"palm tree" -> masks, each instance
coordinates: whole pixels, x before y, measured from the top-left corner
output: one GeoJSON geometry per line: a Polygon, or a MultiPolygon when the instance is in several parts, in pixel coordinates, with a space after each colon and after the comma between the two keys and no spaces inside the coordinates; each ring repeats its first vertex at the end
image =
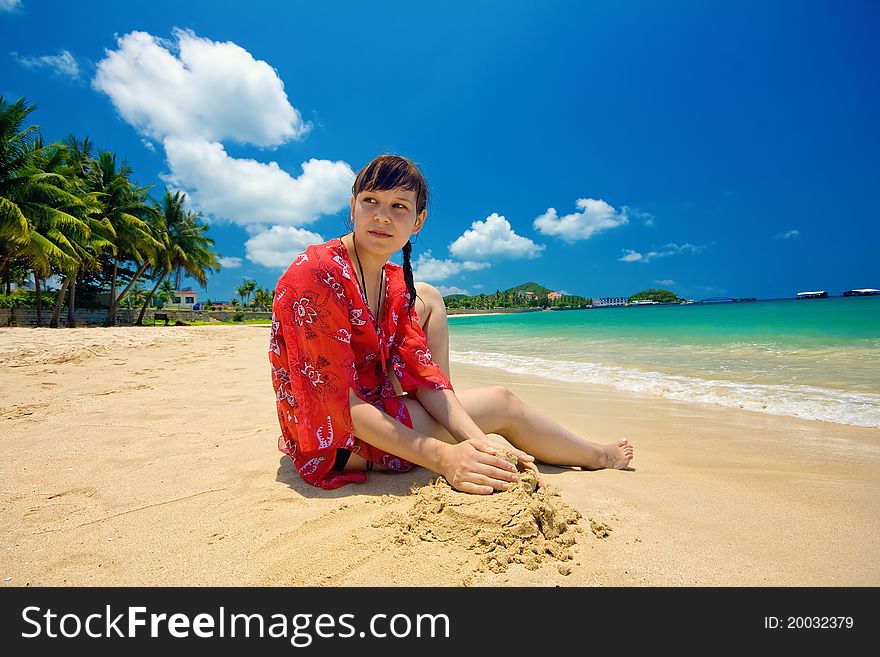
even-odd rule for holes
{"type": "MultiPolygon", "coordinates": [[[[11,252],[13,247],[24,245],[29,241],[30,225],[18,204],[10,195],[10,191],[15,191],[17,185],[22,184],[18,173],[24,169],[28,162],[32,144],[38,135],[38,127],[34,125],[21,129],[25,119],[36,109],[36,105],[26,105],[23,97],[10,106],[0,95],[0,243],[4,248],[3,258],[7,252],[11,252]]],[[[0,271],[4,269],[5,262],[0,265],[0,271]]]]}
{"type": "Polygon", "coordinates": [[[158,254],[154,268],[156,283],[141,311],[137,324],[141,325],[150,298],[160,284],[167,283],[170,288],[170,282],[167,278],[171,272],[175,272],[178,283],[183,272],[194,278],[203,287],[207,285],[208,270],[219,271],[220,267],[217,254],[213,249],[214,241],[206,235],[208,227],[199,221],[200,214],[184,210],[186,195],[180,192],[171,193],[167,191],[158,207],[167,230],[163,235],[163,248],[158,254]]]}
{"type": "Polygon", "coordinates": [[[131,311],[132,307],[142,303],[145,297],[145,291],[141,284],[137,283],[129,292],[125,299],[126,300],[128,309],[131,311]]]}
{"type": "Polygon", "coordinates": [[[161,229],[156,232],[163,247],[156,252],[155,260],[148,277],[154,281],[154,286],[147,295],[135,324],[139,326],[143,325],[143,317],[154,295],[158,297],[163,304],[168,303],[179,285],[175,287],[168,278],[169,273],[174,270],[174,257],[180,255],[173,243],[171,231],[185,223],[186,214],[183,206],[185,195],[179,192],[172,194],[166,190],[165,195],[156,208],[161,219],[161,229]],[[160,285],[163,289],[157,294],[160,285]]]}
{"type": "Polygon", "coordinates": [[[65,153],[58,147],[44,148],[37,125],[21,128],[25,120],[37,106],[25,104],[24,98],[9,106],[0,95],[0,274],[4,274],[13,258],[22,260],[34,271],[35,285],[39,291],[39,280],[49,274],[54,263],[66,271],[79,265],[79,258],[75,244],[89,236],[90,230],[86,221],[90,204],[81,189],[76,188],[65,170],[65,153]]]}
{"type": "Polygon", "coordinates": [[[241,305],[244,306],[245,304],[245,298],[249,293],[248,286],[248,282],[246,279],[242,284],[236,287],[236,294],[240,297],[241,301],[241,305]]]}
{"type": "Polygon", "coordinates": [[[124,161],[117,169],[116,155],[102,151],[97,162],[99,177],[97,183],[100,189],[100,198],[103,205],[102,216],[108,220],[116,236],[112,253],[113,270],[111,279],[110,302],[104,326],[115,326],[117,308],[120,301],[148,267],[155,264],[158,254],[162,249],[161,234],[165,224],[148,196],[149,187],[137,187],[130,181],[131,169],[124,161]],[[116,293],[117,276],[120,262],[132,261],[137,268],[128,284],[120,294],[116,293]]]}
{"type": "MultiPolygon", "coordinates": [[[[79,273],[86,270],[100,269],[98,257],[104,250],[112,247],[113,231],[108,221],[100,216],[101,207],[96,193],[90,190],[94,162],[90,153],[91,146],[87,137],[81,142],[71,135],[66,142],[48,147],[33,157],[41,170],[57,174],[65,180],[65,188],[77,197],[78,203],[60,208],[81,221],[61,223],[55,226],[48,225],[44,228],[47,236],[65,251],[73,255],[73,261],[59,267],[66,276],[62,288],[69,290],[70,296],[68,307],[68,327],[74,326],[76,280],[79,273]]],[[[35,286],[39,289],[39,279],[48,272],[34,263],[35,286]]],[[[56,306],[50,326],[57,327],[62,295],[56,302],[56,306]]]]}
{"type": "Polygon", "coordinates": [[[257,287],[254,293],[254,305],[255,309],[264,310],[271,308],[274,295],[274,292],[267,289],[257,287]]]}
{"type": "Polygon", "coordinates": [[[168,303],[174,295],[175,289],[170,280],[167,279],[162,282],[158,295],[164,303],[168,303]]]}
{"type": "MultiPolygon", "coordinates": [[[[39,199],[41,193],[37,191],[36,198],[45,202],[34,204],[33,197],[19,204],[32,223],[28,243],[18,249],[18,254],[33,272],[40,307],[40,280],[50,274],[54,264],[69,278],[75,279],[76,272],[84,262],[93,260],[92,254],[102,243],[100,237],[93,234],[89,213],[95,206],[95,200],[78,182],[66,162],[66,151],[63,146],[55,145],[44,147],[39,137],[33,145],[28,166],[23,170],[23,176],[54,181],[60,193],[55,192],[55,199],[39,199]]],[[[70,323],[72,326],[73,298],[71,287],[70,323]]],[[[50,325],[57,326],[57,311],[50,325]]],[[[25,196],[33,191],[24,188],[25,196]]],[[[38,315],[38,325],[42,321],[38,315]]]]}
{"type": "Polygon", "coordinates": [[[70,135],[63,144],[64,151],[66,155],[69,174],[76,183],[82,197],[86,202],[89,208],[86,215],[91,235],[78,250],[81,263],[78,271],[73,273],[70,302],[68,312],[68,327],[74,326],[76,277],[82,271],[101,271],[100,256],[114,248],[116,234],[110,219],[102,212],[103,207],[99,200],[98,183],[100,177],[96,163],[92,155],[92,144],[87,136],[81,141],[74,135],[70,135]]]}

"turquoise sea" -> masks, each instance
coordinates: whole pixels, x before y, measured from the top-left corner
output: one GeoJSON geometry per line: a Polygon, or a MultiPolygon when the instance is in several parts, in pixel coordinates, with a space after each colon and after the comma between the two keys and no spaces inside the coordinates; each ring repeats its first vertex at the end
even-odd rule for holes
{"type": "Polygon", "coordinates": [[[451,360],[566,381],[603,384],[620,389],[687,401],[719,404],[766,413],[870,427],[880,427],[880,297],[876,296],[619,307],[503,314],[471,317],[449,316],[451,360]]]}

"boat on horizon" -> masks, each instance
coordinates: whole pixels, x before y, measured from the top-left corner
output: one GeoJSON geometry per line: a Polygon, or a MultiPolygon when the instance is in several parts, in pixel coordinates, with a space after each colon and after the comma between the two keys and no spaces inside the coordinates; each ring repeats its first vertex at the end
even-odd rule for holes
{"type": "Polygon", "coordinates": [[[869,296],[880,295],[880,290],[876,289],[868,288],[863,289],[856,289],[848,290],[843,292],[842,296],[846,297],[853,296],[869,296]]]}
{"type": "Polygon", "coordinates": [[[828,298],[828,294],[827,291],[822,290],[818,291],[800,292],[796,294],[797,299],[826,298],[828,298]]]}

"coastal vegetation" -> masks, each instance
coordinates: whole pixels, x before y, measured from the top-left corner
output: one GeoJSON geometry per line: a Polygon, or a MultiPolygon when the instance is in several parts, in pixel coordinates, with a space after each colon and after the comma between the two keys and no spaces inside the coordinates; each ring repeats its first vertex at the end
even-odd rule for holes
{"type": "Polygon", "coordinates": [[[534,282],[528,282],[503,291],[496,289],[495,294],[482,294],[470,296],[459,294],[445,296],[444,300],[448,309],[520,309],[557,308],[588,308],[592,300],[576,295],[569,295],[555,292],[534,282]]]}
{"type": "Polygon", "coordinates": [[[628,300],[631,302],[642,301],[653,301],[659,303],[680,303],[688,300],[678,296],[670,290],[658,289],[648,289],[630,296],[628,300]]]}
{"type": "Polygon", "coordinates": [[[241,307],[257,311],[266,311],[271,310],[272,303],[275,291],[259,287],[253,279],[245,279],[236,289],[236,293],[241,300],[241,307]]]}
{"type": "MultiPolygon", "coordinates": [[[[535,282],[529,282],[503,291],[496,289],[495,293],[474,295],[454,294],[443,297],[448,310],[466,309],[471,310],[524,309],[566,309],[589,308],[593,306],[593,299],[575,295],[571,295],[555,292],[535,282]]],[[[681,303],[686,301],[669,290],[649,289],[633,294],[625,299],[630,303],[646,302],[667,303],[681,303]]]]}
{"type": "Polygon", "coordinates": [[[7,297],[0,304],[14,306],[32,299],[19,293],[10,300],[11,284],[34,280],[33,300],[38,324],[42,324],[44,293],[55,292],[49,325],[57,328],[62,307],[67,300],[68,326],[74,326],[75,307],[107,307],[106,326],[114,326],[120,302],[142,306],[137,323],[141,324],[145,312],[157,290],[173,275],[179,285],[181,275],[188,275],[204,286],[210,271],[220,271],[219,258],[199,214],[185,209],[186,194],[166,191],[159,201],[150,196],[151,187],[138,186],[132,179],[133,169],[113,152],[97,150],[88,137],[81,139],[72,134],[61,142],[45,143],[37,125],[27,125],[36,107],[22,99],[10,104],[0,95],[0,275],[7,297]],[[60,280],[58,291],[46,289],[47,280],[60,280]],[[142,284],[150,282],[149,292],[142,284]]]}

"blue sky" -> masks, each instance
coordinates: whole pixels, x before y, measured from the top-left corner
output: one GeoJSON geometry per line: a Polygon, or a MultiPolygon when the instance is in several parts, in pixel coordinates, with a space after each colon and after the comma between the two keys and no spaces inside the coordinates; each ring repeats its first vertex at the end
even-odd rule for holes
{"type": "Polygon", "coordinates": [[[39,106],[32,117],[49,141],[74,133],[129,160],[137,184],[187,190],[194,209],[203,212],[225,267],[208,281],[208,297],[227,301],[245,276],[270,289],[296,253],[309,243],[343,235],[352,175],[382,151],[405,155],[420,164],[433,193],[427,224],[413,245],[417,276],[446,292],[485,293],[533,280],[558,291],[587,296],[623,296],[656,286],[695,300],[713,296],[788,298],[800,291],[880,287],[877,248],[880,218],[880,88],[879,3],[868,1],[706,2],[446,2],[427,7],[411,2],[141,2],[0,0],[0,91],[9,103],[23,96],[39,106]]]}

